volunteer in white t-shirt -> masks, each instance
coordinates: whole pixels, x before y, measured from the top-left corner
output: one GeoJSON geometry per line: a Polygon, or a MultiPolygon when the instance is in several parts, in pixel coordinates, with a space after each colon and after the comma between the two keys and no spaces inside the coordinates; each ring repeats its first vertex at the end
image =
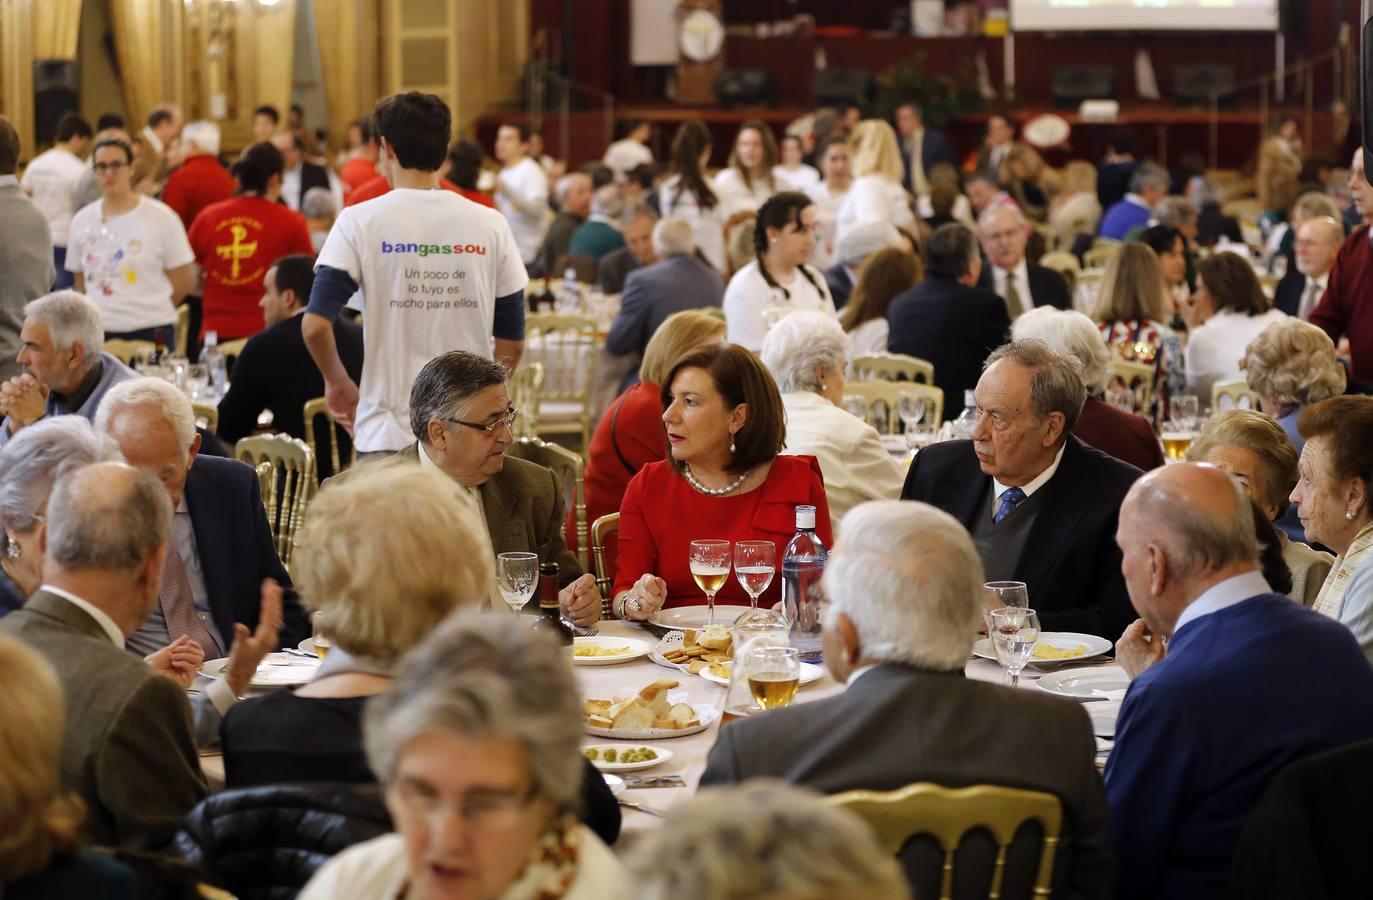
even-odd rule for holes
{"type": "Polygon", "coordinates": [[[316,261],[316,277],[301,328],[304,339],[324,378],[326,402],[335,418],[354,431],[354,445],[360,453],[395,452],[414,442],[409,419],[409,396],[415,376],[428,361],[450,350],[466,350],[499,360],[513,369],[523,350],[526,273],[509,226],[499,213],[440,187],[439,171],[445,161],[452,121],[447,106],[433,95],[411,92],[384,98],[373,113],[380,146],[378,165],[395,189],[381,197],[343,210],[316,261]],[[341,364],[331,324],[354,294],[364,315],[364,362],[360,387],[354,384],[341,364]]]}
{"type": "Polygon", "coordinates": [[[98,141],[93,154],[93,166],[103,197],[76,212],[71,223],[66,269],[74,274],[76,289],[86,294],[100,310],[107,339],[153,340],[159,331],[166,346],[173,346],[176,305],[191,291],[194,281],[194,255],[180,217],[169,207],[132,189],[133,148],[121,139],[98,141]]]}
{"type": "Polygon", "coordinates": [[[776,143],[768,126],[758,121],[749,121],[740,126],[727,168],[721,170],[713,179],[712,187],[720,202],[722,215],[726,222],[739,213],[756,211],[770,197],[785,186],[778,183],[772,174],[778,159],[776,143]]]}
{"type": "Polygon", "coordinates": [[[647,145],[652,136],[651,125],[641,120],[632,120],[622,124],[624,138],[610,144],[603,157],[602,164],[611,169],[618,178],[622,178],[638,165],[652,165],[654,158],[652,151],[647,145]]]}
{"type": "Polygon", "coordinates": [[[673,140],[667,178],[658,190],[659,210],[663,217],[684,219],[692,224],[696,247],[700,255],[720,273],[726,273],[724,242],[724,223],[719,202],[704,173],[712,152],[710,133],[700,121],[690,120],[680,126],[673,140]]]}
{"type": "Polygon", "coordinates": [[[72,275],[64,269],[71,220],[78,207],[76,190],[87,168],[83,158],[90,148],[92,131],[87,122],[78,115],[69,112],[58,121],[55,146],[33,159],[24,172],[21,187],[32,199],[49,223],[52,238],[54,263],[58,274],[53,290],[72,287],[72,275]]]}
{"type": "Polygon", "coordinates": [[[534,264],[552,216],[548,203],[549,192],[547,175],[538,162],[528,155],[529,126],[522,124],[503,125],[499,128],[495,148],[496,157],[503,165],[494,187],[496,206],[509,224],[522,260],[527,266],[534,264]]]}
{"type": "Polygon", "coordinates": [[[837,223],[838,211],[850,187],[852,180],[849,162],[849,151],[846,138],[832,138],[819,149],[817,156],[825,179],[805,192],[816,205],[816,247],[809,261],[815,267],[825,271],[838,262],[837,247],[837,223]]]}
{"type": "Polygon", "coordinates": [[[729,281],[723,301],[728,340],[759,353],[770,328],[788,314],[799,311],[818,311],[837,318],[836,310],[822,274],[805,263],[815,247],[815,209],[809,198],[798,192],[783,192],[773,196],[759,208],[755,239],[755,260],[742,267],[729,281]]]}
{"type": "Polygon", "coordinates": [[[780,188],[798,191],[809,194],[810,190],[821,183],[821,174],[816,168],[804,163],[804,151],[800,137],[790,134],[783,136],[780,146],[781,162],[773,168],[773,176],[780,188]]]}

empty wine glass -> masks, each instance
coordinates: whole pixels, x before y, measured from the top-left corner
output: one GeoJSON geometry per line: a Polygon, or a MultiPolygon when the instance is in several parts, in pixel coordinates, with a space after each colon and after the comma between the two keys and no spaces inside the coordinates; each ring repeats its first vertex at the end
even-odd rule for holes
{"type": "Polygon", "coordinates": [[[907,433],[915,425],[923,421],[926,414],[926,399],[909,394],[903,394],[898,398],[897,411],[907,433]]]}
{"type": "Polygon", "coordinates": [[[739,541],[734,546],[734,569],[737,580],[749,596],[752,609],[757,609],[758,599],[767,589],[772,581],[776,571],[776,545],[770,541],[739,541]]]}
{"type": "Polygon", "coordinates": [[[1015,607],[1004,607],[990,612],[990,634],[997,658],[1004,668],[1011,687],[1017,687],[1020,673],[1032,658],[1035,645],[1039,637],[1039,623],[1035,610],[1015,607]]]}
{"type": "Polygon", "coordinates": [[[692,540],[690,548],[690,569],[694,580],[707,597],[708,615],[708,625],[714,625],[714,606],[715,596],[729,578],[731,563],[730,542],[725,540],[692,540]]]}
{"type": "Polygon", "coordinates": [[[913,451],[921,450],[935,442],[938,435],[939,422],[927,422],[922,420],[907,423],[905,434],[907,449],[913,451]]]}
{"type": "Polygon", "coordinates": [[[504,552],[497,555],[497,587],[502,597],[514,612],[518,614],[533,596],[537,583],[539,563],[537,554],[526,552],[504,552]]]}
{"type": "Polygon", "coordinates": [[[1193,432],[1197,425],[1199,414],[1199,399],[1192,395],[1178,395],[1170,398],[1169,407],[1170,418],[1179,431],[1193,432]]]}
{"type": "Polygon", "coordinates": [[[210,374],[207,366],[203,364],[188,364],[185,371],[185,386],[191,400],[206,400],[206,392],[210,382],[210,374]]]}
{"type": "Polygon", "coordinates": [[[992,581],[984,584],[984,620],[990,635],[991,627],[991,611],[1005,607],[1029,608],[1027,583],[1018,581],[992,581]]]}

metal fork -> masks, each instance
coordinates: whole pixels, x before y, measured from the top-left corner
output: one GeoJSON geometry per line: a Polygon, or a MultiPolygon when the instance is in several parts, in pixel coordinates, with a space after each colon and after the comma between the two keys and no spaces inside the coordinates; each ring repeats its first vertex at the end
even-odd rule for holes
{"type": "Polygon", "coordinates": [[[622,799],[618,799],[618,804],[623,807],[639,811],[652,816],[660,818],[666,818],[667,816],[665,812],[633,802],[622,799]]]}

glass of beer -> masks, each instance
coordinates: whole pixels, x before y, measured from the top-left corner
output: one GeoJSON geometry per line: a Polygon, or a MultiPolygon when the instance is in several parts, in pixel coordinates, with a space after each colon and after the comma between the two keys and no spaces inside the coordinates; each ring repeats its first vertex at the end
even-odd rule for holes
{"type": "Polygon", "coordinates": [[[731,543],[726,540],[692,540],[690,547],[690,570],[694,580],[707,597],[708,615],[708,625],[714,625],[714,597],[727,581],[731,570],[731,543]]]}
{"type": "Polygon", "coordinates": [[[326,633],[327,621],[326,614],[322,611],[316,611],[311,615],[312,629],[312,641],[316,655],[322,660],[326,657],[331,647],[331,641],[326,633]]]}
{"type": "Polygon", "coordinates": [[[749,596],[752,609],[757,610],[758,599],[767,589],[773,580],[776,570],[776,545],[770,541],[739,541],[734,546],[734,569],[737,580],[749,596]]]}
{"type": "Polygon", "coordinates": [[[769,646],[761,645],[750,648],[746,661],[749,689],[755,703],[765,710],[787,707],[794,698],[799,687],[800,671],[799,651],[791,647],[769,646]]]}
{"type": "Polygon", "coordinates": [[[1182,460],[1196,433],[1199,416],[1199,399],[1194,395],[1179,395],[1169,398],[1169,419],[1165,424],[1160,435],[1167,458],[1171,461],[1182,460]]]}

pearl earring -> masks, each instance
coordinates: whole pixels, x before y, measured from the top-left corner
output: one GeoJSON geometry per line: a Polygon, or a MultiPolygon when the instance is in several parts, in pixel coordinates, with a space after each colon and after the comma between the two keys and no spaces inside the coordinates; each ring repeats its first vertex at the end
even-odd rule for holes
{"type": "Polygon", "coordinates": [[[7,543],[6,554],[11,559],[21,559],[22,551],[17,541],[10,539],[7,543]]]}
{"type": "Polygon", "coordinates": [[[1355,511],[1347,511],[1345,515],[1346,520],[1351,521],[1355,519],[1356,515],[1355,511]]]}
{"type": "Polygon", "coordinates": [[[731,433],[731,441],[729,449],[731,453],[736,453],[736,447],[734,439],[734,435],[735,434],[731,433]]]}

